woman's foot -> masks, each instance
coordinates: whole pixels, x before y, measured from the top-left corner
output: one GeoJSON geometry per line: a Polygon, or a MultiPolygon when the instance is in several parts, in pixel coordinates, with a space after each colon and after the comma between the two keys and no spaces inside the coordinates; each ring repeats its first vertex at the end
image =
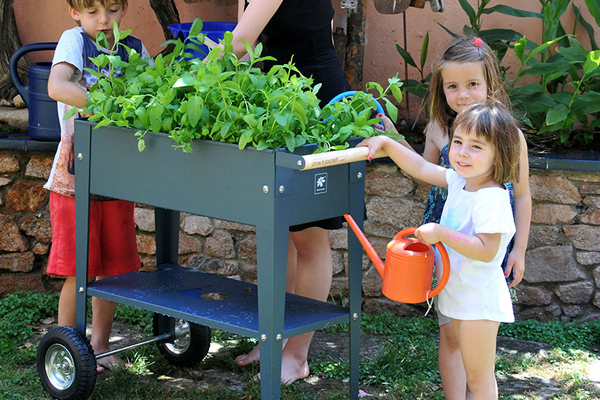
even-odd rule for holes
{"type": "Polygon", "coordinates": [[[247,354],[237,356],[235,359],[236,364],[239,366],[245,366],[250,365],[256,363],[258,363],[260,359],[260,349],[258,345],[257,345],[247,354]]]}
{"type": "MultiPolygon", "coordinates": [[[[291,384],[298,380],[304,379],[308,377],[310,373],[308,364],[307,360],[300,360],[293,357],[287,357],[284,355],[282,359],[281,379],[281,383],[286,386],[291,384]]],[[[260,372],[253,377],[256,381],[260,380],[260,372]]]]}

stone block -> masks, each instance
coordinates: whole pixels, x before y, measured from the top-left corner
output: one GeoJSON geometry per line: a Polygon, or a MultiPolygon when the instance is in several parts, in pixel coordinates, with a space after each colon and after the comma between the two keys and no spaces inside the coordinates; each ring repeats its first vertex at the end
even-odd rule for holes
{"type": "Polygon", "coordinates": [[[416,227],[422,225],[422,218],[424,210],[424,204],[404,199],[378,198],[372,198],[367,205],[368,220],[364,222],[364,232],[367,234],[387,238],[392,238],[398,231],[410,227],[416,227]]]}
{"type": "Polygon", "coordinates": [[[152,255],[156,254],[156,245],[154,235],[138,234],[137,237],[137,244],[138,252],[144,254],[152,255]]]}
{"type": "Polygon", "coordinates": [[[213,232],[214,227],[210,219],[203,216],[191,215],[184,218],[181,224],[181,227],[183,231],[189,234],[198,234],[202,236],[207,236],[213,232]]]}
{"type": "Polygon", "coordinates": [[[557,203],[560,204],[576,204],[581,201],[581,197],[576,186],[566,178],[557,176],[532,175],[530,178],[530,184],[532,199],[536,201],[557,203]],[[552,190],[548,190],[548,188],[552,188],[552,190]]]}
{"type": "Polygon", "coordinates": [[[134,218],[136,226],[141,230],[147,232],[155,232],[155,216],[154,209],[143,208],[135,206],[134,214],[134,218]]]}
{"type": "Polygon", "coordinates": [[[6,198],[6,210],[14,212],[33,212],[37,211],[41,204],[48,196],[48,191],[43,188],[43,183],[31,183],[18,181],[15,184],[9,192],[6,198]]]}
{"type": "Polygon", "coordinates": [[[542,322],[552,322],[558,320],[562,314],[562,310],[560,306],[555,304],[544,307],[533,307],[522,311],[516,315],[516,319],[522,321],[529,320],[533,319],[542,322]]]}
{"type": "Polygon", "coordinates": [[[29,272],[33,270],[34,256],[33,252],[24,252],[20,253],[8,253],[0,255],[0,270],[7,270],[13,272],[29,272]]]}
{"type": "Polygon", "coordinates": [[[3,274],[0,280],[0,298],[4,298],[7,294],[13,293],[17,290],[30,291],[41,293],[45,292],[45,290],[42,275],[38,274],[16,274],[11,275],[7,274],[3,274]]]}
{"type": "Polygon", "coordinates": [[[330,245],[332,249],[340,249],[344,250],[348,248],[348,231],[346,227],[336,230],[329,231],[329,237],[330,245]]]}
{"type": "Polygon", "coordinates": [[[201,253],[203,245],[201,241],[195,238],[184,233],[180,233],[179,235],[178,254],[201,253]]]}
{"type": "Polygon", "coordinates": [[[238,252],[240,260],[242,260],[256,264],[256,250],[257,252],[256,235],[252,234],[245,237],[239,241],[238,252]]]}
{"type": "Polygon", "coordinates": [[[581,217],[581,221],[583,224],[596,225],[600,225],[600,209],[587,209],[581,217]]]}
{"type": "Polygon", "coordinates": [[[391,173],[374,168],[376,169],[368,169],[367,171],[365,183],[365,195],[374,195],[395,198],[403,197],[409,195],[414,189],[414,181],[403,176],[398,172],[391,173]]]}
{"type": "Polygon", "coordinates": [[[567,237],[572,243],[573,247],[579,250],[594,251],[600,251],[600,226],[582,225],[573,225],[571,226],[563,226],[563,229],[567,237]]]}
{"type": "Polygon", "coordinates": [[[12,252],[27,251],[29,247],[27,240],[21,233],[16,223],[15,215],[9,214],[0,214],[0,232],[3,232],[0,236],[0,250],[12,252]]]}
{"type": "Polygon", "coordinates": [[[256,228],[254,226],[218,219],[214,219],[213,222],[215,228],[218,229],[238,231],[245,232],[256,232],[256,228]]]}
{"type": "Polygon", "coordinates": [[[230,259],[235,257],[234,241],[230,233],[226,231],[222,230],[215,230],[210,237],[207,238],[205,244],[205,252],[208,256],[226,259],[230,259]]]}
{"type": "Polygon", "coordinates": [[[230,276],[238,273],[238,262],[229,260],[227,262],[223,260],[212,258],[201,254],[190,256],[185,265],[191,268],[208,273],[217,274],[223,276],[230,276]]]}
{"type": "Polygon", "coordinates": [[[32,156],[27,164],[25,172],[25,176],[47,180],[50,174],[53,162],[53,157],[47,156],[32,156]]]}
{"type": "Polygon", "coordinates": [[[589,207],[594,208],[600,209],[600,197],[598,196],[587,196],[583,198],[583,203],[589,207]]]}
{"type": "Polygon", "coordinates": [[[578,214],[569,205],[549,204],[541,204],[533,207],[531,222],[534,223],[548,225],[554,225],[558,223],[566,224],[571,222],[578,214]]]}
{"type": "Polygon", "coordinates": [[[572,246],[549,246],[530,250],[527,251],[525,255],[526,265],[524,275],[525,281],[529,283],[554,282],[567,282],[585,279],[585,275],[577,266],[574,258],[572,246]]]}
{"type": "Polygon", "coordinates": [[[584,265],[591,265],[600,264],[600,252],[577,252],[576,255],[576,260],[579,264],[584,265]]]}
{"type": "Polygon", "coordinates": [[[582,281],[568,284],[558,285],[555,291],[556,296],[560,298],[560,300],[567,304],[584,304],[588,303],[591,299],[594,291],[594,283],[587,281],[582,281]]]}
{"type": "Polygon", "coordinates": [[[0,155],[0,173],[3,173],[16,172],[20,170],[20,167],[18,159],[15,156],[11,155],[0,155]]]}
{"type": "Polygon", "coordinates": [[[36,214],[32,214],[27,216],[22,219],[19,225],[20,229],[26,233],[26,235],[35,237],[37,241],[48,244],[51,243],[52,237],[52,230],[51,221],[49,215],[41,213],[36,214]]]}
{"type": "Polygon", "coordinates": [[[552,303],[552,293],[542,287],[538,287],[528,286],[522,284],[515,287],[516,291],[518,300],[518,304],[530,306],[546,306],[552,303]]]}
{"type": "Polygon", "coordinates": [[[553,245],[557,244],[557,240],[561,232],[561,228],[557,226],[533,225],[530,227],[530,231],[527,249],[531,249],[540,247],[553,245]]]}

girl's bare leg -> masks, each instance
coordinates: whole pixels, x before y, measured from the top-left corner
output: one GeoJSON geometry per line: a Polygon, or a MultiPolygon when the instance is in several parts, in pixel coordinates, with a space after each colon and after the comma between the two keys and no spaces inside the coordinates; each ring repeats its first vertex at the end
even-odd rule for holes
{"type": "Polygon", "coordinates": [[[448,400],[465,400],[467,398],[467,384],[466,375],[458,343],[451,322],[440,326],[439,361],[440,372],[445,398],[448,400]]]}
{"type": "Polygon", "coordinates": [[[495,367],[496,341],[499,324],[499,322],[484,320],[475,320],[471,321],[459,320],[451,320],[459,343],[466,374],[468,387],[472,394],[472,400],[494,400],[498,399],[498,392],[497,383],[495,377],[495,367]]]}

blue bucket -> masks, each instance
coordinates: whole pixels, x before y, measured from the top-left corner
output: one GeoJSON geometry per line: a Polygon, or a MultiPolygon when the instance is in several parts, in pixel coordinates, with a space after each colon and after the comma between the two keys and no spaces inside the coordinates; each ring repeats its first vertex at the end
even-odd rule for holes
{"type": "MultiPolygon", "coordinates": [[[[233,31],[237,24],[238,23],[232,22],[203,21],[203,27],[201,32],[218,44],[219,40],[224,38],[224,33],[227,31],[233,31]]],[[[183,39],[187,39],[193,23],[189,22],[190,23],[184,23],[169,25],[168,27],[173,35],[177,37],[181,32],[183,39]]],[[[191,51],[195,58],[203,59],[210,50],[207,46],[201,45],[200,48],[204,53],[196,51],[191,51]]]]}

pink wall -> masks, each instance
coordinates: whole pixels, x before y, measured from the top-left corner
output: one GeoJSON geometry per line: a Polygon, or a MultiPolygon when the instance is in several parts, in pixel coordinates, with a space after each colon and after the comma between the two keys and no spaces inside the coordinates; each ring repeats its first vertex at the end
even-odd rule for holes
{"type": "MultiPolygon", "coordinates": [[[[377,12],[372,2],[368,0],[367,15],[366,42],[363,82],[374,81],[384,83],[397,72],[404,79],[404,64],[395,47],[396,42],[404,47],[404,14],[384,15],[377,12]]],[[[429,53],[426,67],[427,73],[451,37],[438,24],[442,24],[454,32],[461,33],[463,25],[468,23],[467,17],[456,0],[445,0],[446,10],[442,13],[433,13],[428,3],[424,9],[409,7],[406,12],[406,26],[408,50],[418,62],[422,41],[428,31],[430,36],[429,53]]],[[[16,0],[14,6],[20,37],[23,44],[46,41],[57,41],[62,31],[74,26],[74,21],[70,18],[65,0],[16,0]]],[[[156,54],[164,40],[161,28],[147,0],[130,0],[129,11],[122,21],[122,29],[129,29],[145,43],[151,54],[156,54]]],[[[235,0],[175,0],[182,22],[190,22],[197,16],[204,20],[235,21],[237,14],[237,5],[235,0]]],[[[497,14],[483,16],[484,29],[499,28],[510,28],[525,34],[529,39],[539,42],[541,34],[541,20],[533,18],[515,18],[497,14]]],[[[504,0],[494,0],[491,5],[506,4],[518,8],[539,12],[540,8],[538,1],[504,0]]],[[[345,26],[346,11],[339,8],[339,0],[333,0],[336,10],[335,25],[345,26]]],[[[573,12],[570,7],[562,20],[567,31],[572,31],[573,12]]],[[[584,0],[575,0],[572,2],[585,11],[584,16],[589,23],[596,24],[587,12],[584,0]]],[[[409,78],[418,79],[418,72],[409,66],[409,78]]],[[[418,103],[416,97],[411,107],[411,114],[417,110],[418,103]]],[[[596,30],[596,41],[600,43],[600,30],[596,30]]],[[[509,77],[517,67],[513,62],[513,66],[509,72],[509,77]]],[[[477,4],[477,0],[469,0],[474,8],[477,4]]],[[[42,55],[33,55],[36,62],[42,55]]],[[[583,38],[579,37],[585,45],[589,45],[583,38]]]]}

